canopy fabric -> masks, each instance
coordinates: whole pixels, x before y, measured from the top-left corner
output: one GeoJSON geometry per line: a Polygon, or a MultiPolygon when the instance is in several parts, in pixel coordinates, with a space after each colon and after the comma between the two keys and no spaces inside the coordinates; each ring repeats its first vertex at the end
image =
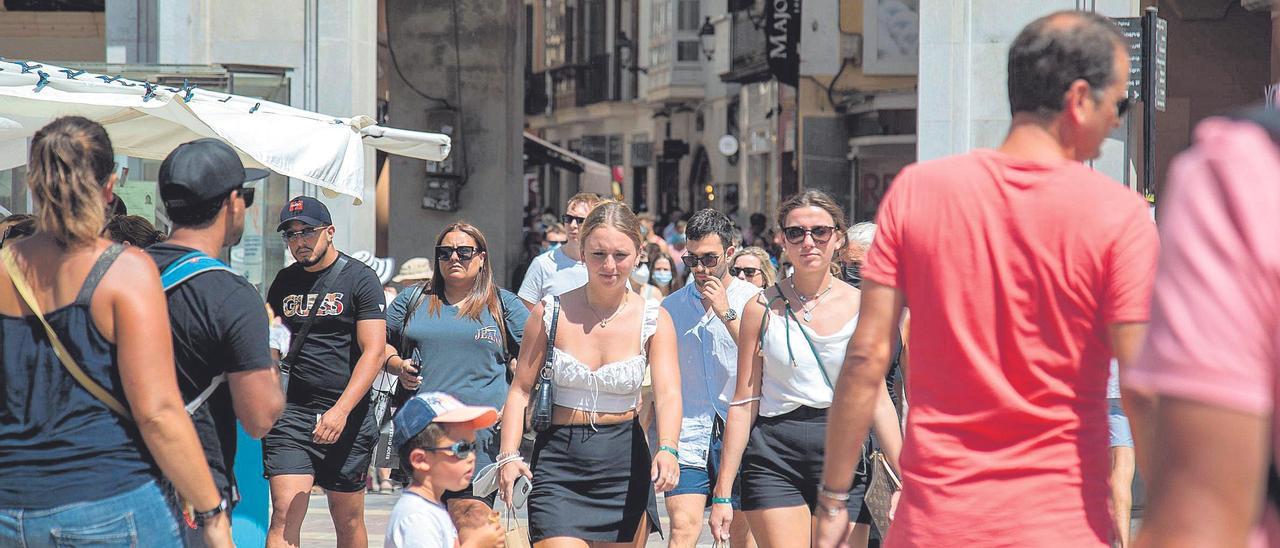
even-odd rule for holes
{"type": "Polygon", "coordinates": [[[584,157],[542,139],[528,132],[524,132],[525,151],[532,163],[544,163],[581,174],[580,189],[584,192],[591,192],[604,196],[614,196],[611,171],[607,165],[584,157]]]}
{"type": "Polygon", "coordinates": [[[96,121],[106,127],[117,153],[145,159],[161,160],[179,144],[205,137],[219,138],[237,150],[247,167],[260,167],[353,197],[359,203],[364,188],[365,144],[392,154],[434,161],[446,159],[452,145],[449,136],[377,126],[372,118],[361,115],[348,118],[332,117],[263,100],[189,87],[175,88],[85,72],[41,63],[0,60],[0,169],[8,169],[25,163],[25,154],[14,152],[24,149],[26,140],[45,124],[61,116],[78,115],[96,121]]]}

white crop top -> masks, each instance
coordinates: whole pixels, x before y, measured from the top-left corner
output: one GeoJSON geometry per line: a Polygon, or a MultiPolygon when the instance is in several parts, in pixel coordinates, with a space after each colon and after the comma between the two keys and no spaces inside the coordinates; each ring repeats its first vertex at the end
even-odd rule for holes
{"type": "Polygon", "coordinates": [[[812,341],[832,382],[836,382],[842,368],[847,347],[856,325],[857,314],[835,333],[824,336],[818,335],[795,319],[789,319],[769,309],[762,347],[763,375],[759,415],[767,417],[782,415],[803,406],[821,409],[829,408],[833,400],[833,392],[824,379],[813,351],[805,340],[805,334],[812,341]],[[788,351],[788,331],[790,338],[790,351],[788,351]]]}
{"type": "MultiPolygon", "coordinates": [[[[555,405],[589,412],[620,413],[632,410],[638,406],[641,388],[648,365],[647,356],[647,341],[656,330],[660,301],[645,300],[641,335],[641,353],[626,359],[605,364],[593,371],[575,357],[557,347],[553,347],[552,374],[551,381],[555,387],[553,395],[555,405]]],[[[542,300],[544,311],[543,317],[544,329],[549,336],[553,308],[552,297],[547,297],[542,300]]]]}

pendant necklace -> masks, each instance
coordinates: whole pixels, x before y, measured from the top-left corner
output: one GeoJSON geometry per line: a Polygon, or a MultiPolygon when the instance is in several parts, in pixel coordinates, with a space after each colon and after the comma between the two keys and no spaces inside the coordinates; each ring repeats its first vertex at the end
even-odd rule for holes
{"type": "Polygon", "coordinates": [[[794,284],[794,280],[792,278],[789,282],[792,290],[799,298],[802,304],[801,306],[802,316],[805,322],[808,323],[812,321],[812,311],[816,309],[820,304],[820,300],[833,288],[833,281],[828,284],[827,288],[811,298],[799,293],[794,284]]]}
{"type": "Polygon", "coordinates": [[[607,318],[602,318],[588,300],[588,307],[597,318],[599,321],[599,327],[604,328],[612,321],[617,318],[620,313],[625,309],[628,303],[628,299],[624,296],[624,299],[621,305],[607,318]]]}

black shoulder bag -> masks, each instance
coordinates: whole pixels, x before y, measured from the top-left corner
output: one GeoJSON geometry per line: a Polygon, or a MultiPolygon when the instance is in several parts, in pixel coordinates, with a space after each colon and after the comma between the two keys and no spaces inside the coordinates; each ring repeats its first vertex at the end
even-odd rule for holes
{"type": "MultiPolygon", "coordinates": [[[[405,340],[404,334],[416,312],[428,296],[428,291],[425,283],[416,287],[416,293],[409,303],[396,344],[393,345],[402,359],[407,360],[413,359],[405,340]]],[[[410,390],[404,387],[397,378],[395,382],[395,389],[391,395],[389,406],[396,409],[400,407],[417,393],[417,390],[410,390]]],[[[414,365],[421,367],[420,363],[414,365]]],[[[384,370],[386,363],[384,361],[384,370]]]]}
{"type": "Polygon", "coordinates": [[[553,371],[552,365],[554,353],[554,345],[560,305],[560,297],[555,297],[553,301],[552,316],[544,360],[531,392],[530,402],[526,413],[526,420],[529,430],[540,433],[551,428],[554,400],[552,377],[553,371]]]}
{"type": "Polygon", "coordinates": [[[307,311],[306,317],[298,332],[292,340],[288,354],[281,360],[280,369],[282,390],[287,398],[289,381],[291,370],[315,320],[315,313],[324,300],[328,290],[333,284],[338,276],[348,263],[346,257],[340,255],[334,264],[323,277],[319,279],[308,294],[316,294],[316,301],[307,311]]]}

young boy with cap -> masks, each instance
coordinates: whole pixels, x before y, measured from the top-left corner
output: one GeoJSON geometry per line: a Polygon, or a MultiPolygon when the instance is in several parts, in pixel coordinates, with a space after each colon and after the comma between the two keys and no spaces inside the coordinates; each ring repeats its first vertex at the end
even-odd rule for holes
{"type": "Polygon", "coordinates": [[[418,395],[406,402],[394,417],[393,444],[398,448],[402,466],[413,479],[391,512],[384,543],[385,548],[429,547],[493,547],[502,545],[504,533],[494,518],[486,527],[469,530],[464,543],[459,543],[458,532],[441,498],[445,491],[465,489],[470,483],[474,472],[475,430],[492,426],[497,422],[497,411],[491,407],[466,406],[449,394],[435,392],[418,395]]]}

